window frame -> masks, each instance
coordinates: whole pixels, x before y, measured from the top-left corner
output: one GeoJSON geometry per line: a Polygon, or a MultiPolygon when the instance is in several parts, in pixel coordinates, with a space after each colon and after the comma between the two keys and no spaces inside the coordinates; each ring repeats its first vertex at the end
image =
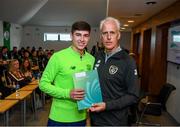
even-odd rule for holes
{"type": "MultiPolygon", "coordinates": [[[[43,33],[44,37],[43,41],[46,42],[71,42],[72,40],[70,36],[70,33],[66,33],[68,32],[64,33],[66,32],[56,33],[52,32],[54,33],[47,32],[49,33],[44,33],[44,35],[43,33]],[[47,38],[48,35],[52,35],[50,34],[54,35],[53,34],[58,36],[58,38],[54,40],[51,40],[47,38]],[[69,34],[69,38],[67,40],[63,39],[61,39],[62,37],[60,37],[65,35],[67,35],[68,36],[69,34]]],[[[63,37],[63,38],[64,38],[65,37],[63,37]]]]}

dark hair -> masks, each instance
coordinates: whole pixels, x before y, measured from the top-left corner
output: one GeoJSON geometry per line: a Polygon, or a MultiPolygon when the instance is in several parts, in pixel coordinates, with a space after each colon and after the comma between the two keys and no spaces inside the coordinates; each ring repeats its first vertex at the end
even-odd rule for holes
{"type": "Polygon", "coordinates": [[[87,22],[83,21],[79,21],[75,22],[72,26],[71,31],[71,33],[75,33],[73,32],[77,30],[83,30],[91,32],[89,31],[91,31],[91,27],[87,22]]]}
{"type": "Polygon", "coordinates": [[[31,71],[31,64],[30,60],[26,58],[26,59],[23,60],[21,67],[22,69],[21,68],[22,72],[24,72],[28,70],[29,71],[31,71]],[[25,61],[28,61],[29,65],[27,68],[24,68],[24,65],[25,61]],[[27,69],[27,70],[26,70],[26,69],[27,69]]]}

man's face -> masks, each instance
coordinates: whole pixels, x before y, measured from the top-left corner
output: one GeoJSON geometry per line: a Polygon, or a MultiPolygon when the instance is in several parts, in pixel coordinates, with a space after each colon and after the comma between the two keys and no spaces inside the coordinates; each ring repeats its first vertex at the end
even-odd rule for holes
{"type": "Polygon", "coordinates": [[[116,28],[116,24],[112,21],[108,21],[106,22],[105,22],[102,28],[101,33],[101,40],[104,46],[107,51],[112,51],[118,47],[119,45],[120,33],[117,27],[116,28]]]}
{"type": "Polygon", "coordinates": [[[76,50],[81,51],[83,51],[85,47],[86,47],[88,43],[90,38],[90,34],[89,31],[85,31],[77,30],[75,31],[73,31],[75,32],[71,34],[72,42],[73,42],[73,46],[76,50]]]}

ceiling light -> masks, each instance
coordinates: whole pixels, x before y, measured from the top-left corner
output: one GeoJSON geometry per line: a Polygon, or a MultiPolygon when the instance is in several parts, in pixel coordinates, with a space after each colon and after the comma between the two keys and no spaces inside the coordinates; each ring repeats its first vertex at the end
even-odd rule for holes
{"type": "Polygon", "coordinates": [[[122,27],[120,28],[123,30],[126,28],[122,27]]]}
{"type": "Polygon", "coordinates": [[[126,27],[130,25],[127,24],[122,25],[126,27]]]}
{"type": "Polygon", "coordinates": [[[135,21],[133,20],[128,20],[128,23],[133,23],[135,21]]]}

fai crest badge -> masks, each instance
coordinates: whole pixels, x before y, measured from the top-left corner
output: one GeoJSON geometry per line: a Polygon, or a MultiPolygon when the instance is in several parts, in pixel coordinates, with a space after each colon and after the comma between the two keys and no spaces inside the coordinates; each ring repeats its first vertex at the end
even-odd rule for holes
{"type": "Polygon", "coordinates": [[[116,73],[118,71],[118,67],[114,65],[111,65],[109,68],[109,73],[112,75],[116,73]]]}

